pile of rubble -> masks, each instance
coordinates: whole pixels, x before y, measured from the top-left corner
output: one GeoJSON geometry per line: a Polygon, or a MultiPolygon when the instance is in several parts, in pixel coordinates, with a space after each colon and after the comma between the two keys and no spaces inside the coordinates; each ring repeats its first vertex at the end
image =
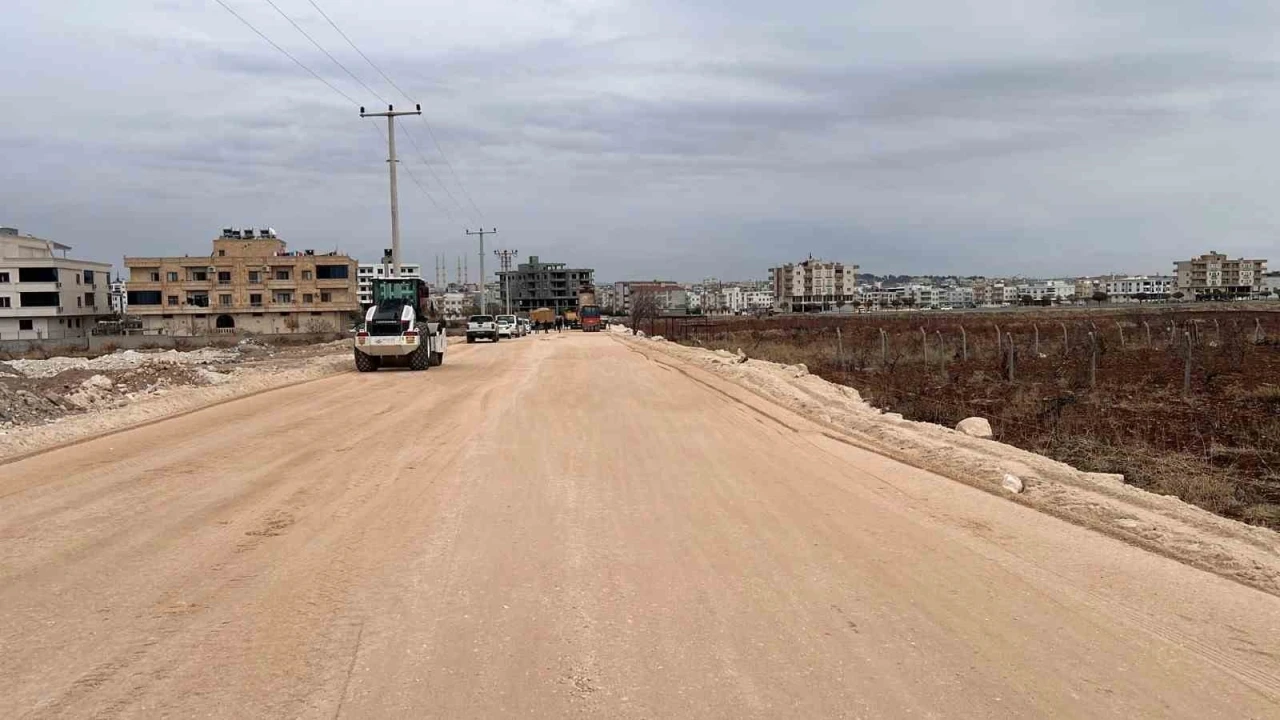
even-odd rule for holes
{"type": "Polygon", "coordinates": [[[229,381],[238,370],[224,366],[240,361],[240,350],[205,348],[193,351],[140,352],[129,350],[93,358],[57,357],[41,360],[12,360],[0,364],[0,429],[37,425],[71,414],[102,411],[123,406],[142,398],[164,394],[177,387],[218,385],[229,381]]]}

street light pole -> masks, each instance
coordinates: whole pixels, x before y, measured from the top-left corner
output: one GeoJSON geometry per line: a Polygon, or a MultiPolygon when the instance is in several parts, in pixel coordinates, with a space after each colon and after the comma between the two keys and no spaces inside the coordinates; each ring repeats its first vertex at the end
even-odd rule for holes
{"type": "Polygon", "coordinates": [[[390,195],[391,220],[393,277],[400,277],[400,239],[398,205],[397,170],[397,164],[395,144],[395,130],[394,119],[399,116],[406,115],[421,115],[420,103],[414,111],[395,111],[391,104],[386,112],[366,113],[364,107],[360,108],[360,117],[387,117],[388,135],[390,195]]]}

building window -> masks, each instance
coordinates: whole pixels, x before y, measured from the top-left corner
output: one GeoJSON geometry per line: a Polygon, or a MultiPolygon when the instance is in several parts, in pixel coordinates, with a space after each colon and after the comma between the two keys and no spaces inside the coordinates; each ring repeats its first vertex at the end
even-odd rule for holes
{"type": "Polygon", "coordinates": [[[220,294],[219,297],[219,304],[223,306],[230,306],[232,303],[232,294],[220,294]]]}
{"type": "Polygon", "coordinates": [[[206,270],[202,269],[188,269],[188,281],[196,281],[203,282],[208,280],[208,275],[206,270]]]}
{"type": "Polygon", "coordinates": [[[187,298],[187,304],[190,305],[200,307],[209,307],[209,297],[207,293],[200,292],[202,293],[188,293],[187,298]]]}
{"type": "Polygon", "coordinates": [[[223,285],[227,285],[231,284],[231,272],[227,271],[219,271],[217,276],[218,278],[218,284],[223,285]]]}
{"type": "Polygon", "coordinates": [[[20,268],[18,271],[18,283],[29,283],[58,282],[58,272],[56,268],[20,268]]]}
{"type": "Polygon", "coordinates": [[[178,272],[167,272],[166,276],[168,282],[174,282],[178,281],[178,272]]]}
{"type": "Polygon", "coordinates": [[[287,269],[277,269],[274,276],[276,280],[286,281],[290,279],[290,271],[287,269]]]}
{"type": "Polygon", "coordinates": [[[313,280],[313,274],[311,270],[303,270],[301,273],[301,280],[313,280]]]}
{"type": "Polygon", "coordinates": [[[89,285],[93,285],[95,281],[94,271],[90,270],[83,270],[83,279],[84,283],[89,285]]]}
{"type": "Polygon", "coordinates": [[[23,307],[60,307],[60,293],[56,292],[24,292],[20,294],[20,305],[23,307]]]}
{"type": "Polygon", "coordinates": [[[309,293],[303,295],[303,304],[312,304],[314,301],[314,295],[309,293]]]}
{"type": "Polygon", "coordinates": [[[0,308],[11,308],[11,298],[7,296],[0,296],[0,308]]]}
{"type": "Polygon", "coordinates": [[[157,270],[153,272],[150,272],[149,276],[150,278],[150,282],[160,282],[160,274],[157,270]]]}
{"type": "Polygon", "coordinates": [[[318,265],[316,269],[317,279],[347,279],[349,276],[349,267],[346,265],[318,265]]]}
{"type": "Polygon", "coordinates": [[[320,301],[323,303],[327,303],[331,302],[331,293],[327,292],[320,292],[320,301]]]}
{"type": "Polygon", "coordinates": [[[24,330],[28,331],[33,330],[33,320],[29,319],[19,319],[19,330],[24,330]]]}
{"type": "Polygon", "coordinates": [[[171,306],[175,306],[179,304],[178,302],[179,300],[178,296],[167,296],[167,304],[171,306]]]}
{"type": "Polygon", "coordinates": [[[293,303],[293,297],[291,292],[279,292],[279,291],[274,294],[273,301],[275,303],[293,303]]]}
{"type": "Polygon", "coordinates": [[[158,291],[128,291],[127,296],[127,303],[130,305],[161,305],[161,293],[158,291]]]}
{"type": "Polygon", "coordinates": [[[96,308],[96,306],[93,293],[85,293],[83,298],[84,306],[91,308],[96,308]]]}
{"type": "Polygon", "coordinates": [[[250,300],[250,305],[256,307],[262,307],[262,294],[250,294],[249,298],[250,300]]]}
{"type": "Polygon", "coordinates": [[[219,249],[218,252],[218,256],[223,257],[226,255],[225,249],[219,249]]]}
{"type": "Polygon", "coordinates": [[[248,271],[248,282],[252,284],[257,284],[261,282],[261,275],[260,271],[248,271]]]}
{"type": "Polygon", "coordinates": [[[10,282],[10,273],[6,272],[0,272],[0,283],[6,283],[6,284],[10,282]]]}

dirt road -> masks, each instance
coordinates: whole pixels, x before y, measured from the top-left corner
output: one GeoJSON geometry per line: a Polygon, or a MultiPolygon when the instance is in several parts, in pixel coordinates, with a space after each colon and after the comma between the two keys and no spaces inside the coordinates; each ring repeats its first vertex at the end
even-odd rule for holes
{"type": "Polygon", "coordinates": [[[0,467],[0,717],[733,717],[1280,717],[1280,599],[839,442],[782,408],[747,407],[730,384],[696,382],[609,336],[574,333],[454,348],[447,365],[427,372],[350,373],[254,397],[0,467]]]}

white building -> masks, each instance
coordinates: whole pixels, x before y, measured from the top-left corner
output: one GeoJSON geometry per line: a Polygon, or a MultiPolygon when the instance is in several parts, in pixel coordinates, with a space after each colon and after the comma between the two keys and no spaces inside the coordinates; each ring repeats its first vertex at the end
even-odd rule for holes
{"type": "Polygon", "coordinates": [[[438,301],[437,309],[447,318],[456,318],[465,314],[474,301],[475,296],[469,293],[455,292],[447,292],[442,294],[431,296],[438,301]]]}
{"type": "Polygon", "coordinates": [[[1177,278],[1173,276],[1131,276],[1127,277],[1106,279],[1102,284],[1103,291],[1107,293],[1110,302],[1126,302],[1148,300],[1159,300],[1168,299],[1177,289],[1177,278]]]}
{"type": "Polygon", "coordinates": [[[1023,297],[1029,297],[1035,302],[1039,303],[1046,300],[1050,302],[1065,301],[1074,297],[1076,293],[1076,282],[1063,280],[1042,280],[1018,284],[1015,289],[1017,295],[1012,302],[1020,302],[1023,297]]]}
{"type": "Polygon", "coordinates": [[[127,293],[127,282],[117,276],[117,278],[109,283],[109,300],[111,312],[116,315],[122,316],[126,313],[128,308],[127,293]]]}
{"type": "MultiPolygon", "coordinates": [[[[358,267],[358,300],[362,307],[366,307],[372,304],[372,280],[376,278],[391,277],[393,266],[389,264],[360,263],[358,267]]],[[[400,263],[401,277],[408,278],[421,278],[421,265],[414,263],[400,263]]]]}
{"type": "Polygon", "coordinates": [[[18,339],[31,340],[82,337],[90,333],[96,317],[109,313],[109,294],[110,264],[72,259],[66,256],[71,247],[56,242],[19,234],[16,228],[0,228],[0,339],[18,339]]]}
{"type": "Polygon", "coordinates": [[[833,310],[846,303],[856,300],[856,279],[857,265],[822,261],[811,257],[799,263],[784,265],[769,269],[774,296],[780,310],[784,312],[805,312],[833,310]]]}

